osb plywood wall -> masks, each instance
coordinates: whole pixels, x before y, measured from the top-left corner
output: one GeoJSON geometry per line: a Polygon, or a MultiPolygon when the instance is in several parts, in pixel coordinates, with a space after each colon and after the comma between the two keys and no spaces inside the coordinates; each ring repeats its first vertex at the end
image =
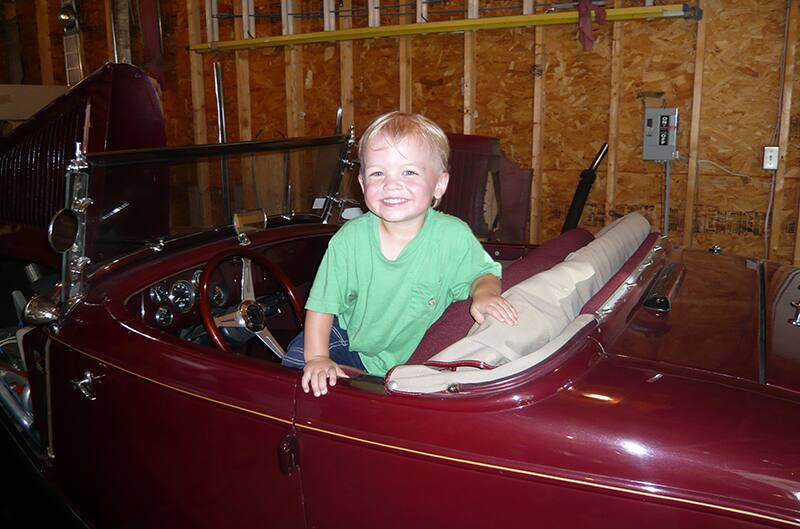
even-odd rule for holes
{"type": "MultiPolygon", "coordinates": [[[[698,43],[698,22],[684,19],[633,21],[594,26],[595,45],[591,51],[581,49],[574,26],[479,31],[476,36],[474,133],[499,137],[504,152],[522,167],[540,167],[534,177],[541,190],[539,227],[530,238],[539,241],[558,234],[580,174],[613,131],[617,131],[615,172],[608,175],[610,158],[602,164],[582,218],[582,226],[594,231],[628,211],[642,211],[657,228],[661,226],[665,165],[641,160],[643,93],[663,93],[663,105],[680,109],[679,158],[671,164],[670,231],[675,240],[703,248],[718,244],[730,252],[759,257],[765,253],[765,230],[771,175],[761,169],[762,146],[778,143],[782,62],[789,11],[787,0],[703,0],[705,43],[698,43]],[[691,117],[699,109],[696,192],[688,197],[691,117]],[[541,152],[533,146],[535,106],[542,108],[541,152]],[[702,90],[694,100],[698,54],[703,55],[702,90]],[[541,30],[541,59],[535,59],[534,33],[541,30]],[[541,101],[534,97],[536,83],[543,85],[541,101]],[[618,106],[614,112],[614,94],[619,93],[618,106]]],[[[249,123],[252,138],[280,138],[295,132],[311,135],[329,134],[333,129],[335,109],[342,99],[344,52],[352,56],[352,113],[357,131],[362,131],[376,115],[401,107],[400,39],[355,40],[347,53],[338,43],[308,44],[292,53],[280,47],[248,50],[250,116],[238,116],[236,55],[231,51],[203,54],[207,141],[216,142],[217,128],[214,103],[212,62],[222,63],[229,141],[239,140],[241,126],[249,123]],[[288,86],[300,87],[293,97],[288,86]]],[[[465,36],[461,33],[410,37],[410,103],[413,110],[430,116],[449,132],[464,131],[465,36]]],[[[199,0],[160,0],[167,76],[162,89],[169,143],[187,144],[197,140],[193,129],[187,5],[197,5],[202,27],[200,41],[205,41],[203,2],[199,0]]],[[[800,193],[800,75],[794,76],[786,168],[774,213],[779,219],[772,257],[786,262],[796,258],[797,223],[800,193]]],[[[86,59],[91,69],[108,59],[104,2],[83,2],[86,59]]],[[[281,35],[280,3],[257,1],[257,36],[281,35]]],[[[48,17],[54,78],[64,82],[63,51],[55,16],[48,17]]],[[[429,5],[429,21],[462,18],[466,0],[453,0],[429,5]]],[[[507,0],[480,0],[481,17],[520,14],[519,4],[507,0]]],[[[16,2],[23,36],[34,30],[36,21],[32,2],[16,2]]],[[[295,32],[322,31],[322,19],[306,18],[295,21],[295,32]]],[[[234,21],[220,20],[220,40],[235,38],[234,21]]],[[[296,0],[295,9],[305,12],[320,11],[319,0],[296,0]]],[[[36,64],[35,39],[26,38],[26,63],[36,64]]],[[[367,0],[345,0],[341,5],[365,12],[367,0]]],[[[234,12],[238,0],[219,0],[219,12],[234,12]]],[[[337,22],[363,28],[367,19],[355,16],[337,22]]],[[[400,16],[382,16],[381,25],[399,24],[400,16]]],[[[57,12],[60,0],[45,0],[51,15],[57,12]]],[[[635,0],[617,0],[616,5],[643,5],[635,0]]],[[[25,82],[39,82],[34,73],[25,82]]]]}

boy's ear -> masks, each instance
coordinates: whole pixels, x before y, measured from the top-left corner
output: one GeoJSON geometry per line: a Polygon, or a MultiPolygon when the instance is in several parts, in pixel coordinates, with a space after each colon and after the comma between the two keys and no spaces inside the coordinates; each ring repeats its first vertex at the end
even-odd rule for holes
{"type": "Polygon", "coordinates": [[[435,186],[434,193],[434,197],[440,199],[445,194],[449,181],[449,172],[443,171],[440,176],[435,186]]]}
{"type": "Polygon", "coordinates": [[[363,174],[363,172],[362,171],[359,171],[357,177],[357,179],[361,188],[363,194],[364,191],[363,174]]]}

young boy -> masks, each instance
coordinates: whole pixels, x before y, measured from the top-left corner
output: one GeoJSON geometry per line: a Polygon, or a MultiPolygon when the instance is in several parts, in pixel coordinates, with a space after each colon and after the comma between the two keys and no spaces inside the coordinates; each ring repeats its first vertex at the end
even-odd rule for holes
{"type": "Polygon", "coordinates": [[[359,143],[360,168],[359,180],[369,212],[346,223],[331,239],[308,298],[305,330],[289,346],[284,365],[303,368],[302,389],[317,396],[326,395],[328,385],[334,386],[338,377],[346,375],[341,366],[348,366],[381,376],[394,366],[406,362],[427,330],[453,301],[472,297],[471,314],[480,324],[487,314],[510,325],[517,325],[517,311],[501,296],[500,267],[483,249],[467,225],[458,219],[434,210],[447,188],[449,145],[445,134],[436,124],[421,115],[393,112],[376,119],[365,131],[359,143]]]}

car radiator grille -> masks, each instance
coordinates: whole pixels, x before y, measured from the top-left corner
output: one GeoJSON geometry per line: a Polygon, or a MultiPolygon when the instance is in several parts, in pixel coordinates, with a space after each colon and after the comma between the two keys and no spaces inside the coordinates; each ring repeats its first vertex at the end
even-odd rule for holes
{"type": "Polygon", "coordinates": [[[0,207],[0,218],[3,222],[40,227],[46,227],[54,213],[64,206],[64,177],[66,168],[74,154],[76,140],[80,142],[83,134],[85,99],[82,104],[75,105],[40,125],[13,144],[7,146],[0,155],[0,207]]]}

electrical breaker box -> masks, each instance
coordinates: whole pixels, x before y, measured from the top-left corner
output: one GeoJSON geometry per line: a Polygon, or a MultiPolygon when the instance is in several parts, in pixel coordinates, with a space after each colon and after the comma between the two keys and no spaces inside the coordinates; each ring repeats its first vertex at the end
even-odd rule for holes
{"type": "Polygon", "coordinates": [[[678,108],[645,108],[643,143],[643,160],[664,161],[678,159],[677,142],[678,120],[678,108]]]}

